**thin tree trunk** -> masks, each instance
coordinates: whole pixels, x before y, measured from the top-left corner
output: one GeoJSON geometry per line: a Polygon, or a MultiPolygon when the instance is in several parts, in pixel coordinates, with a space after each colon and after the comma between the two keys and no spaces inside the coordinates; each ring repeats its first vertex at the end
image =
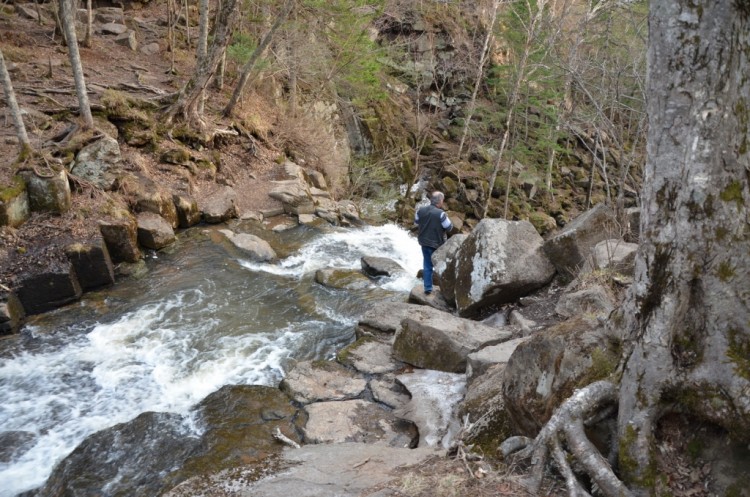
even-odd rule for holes
{"type": "MultiPolygon", "coordinates": [[[[214,84],[214,88],[218,90],[222,90],[224,86],[224,79],[226,64],[226,50],[222,54],[220,62],[213,80],[214,84]]],[[[222,5],[222,0],[217,0],[217,7],[216,12],[215,25],[217,24],[219,12],[221,11],[222,5]]]]}
{"type": "Polygon", "coordinates": [[[180,92],[177,101],[165,112],[165,120],[167,124],[171,124],[175,117],[179,115],[188,123],[202,125],[198,112],[198,99],[209,83],[218,66],[222,55],[225,51],[230,39],[233,28],[239,16],[239,10],[240,0],[226,0],[222,8],[216,27],[209,55],[203,64],[197,67],[193,75],[180,92]]]}
{"type": "Polygon", "coordinates": [[[257,61],[269,45],[275,33],[291,12],[295,4],[295,0],[287,0],[281,12],[278,16],[275,22],[263,38],[251,56],[247,63],[243,66],[240,78],[228,103],[224,110],[224,115],[228,117],[231,116],[250,78],[250,74],[257,61]]]}
{"type": "Polygon", "coordinates": [[[92,0],[87,0],[87,25],[85,38],[84,42],[84,46],[88,48],[92,48],[93,38],[93,15],[92,0]]]}
{"type": "Polygon", "coordinates": [[[18,105],[10,77],[2,52],[0,50],[0,81],[2,85],[7,105],[10,110],[12,119],[16,130],[16,134],[19,140],[20,154],[25,155],[31,151],[31,146],[22,117],[21,111],[18,105]]]}
{"type": "Polygon", "coordinates": [[[94,127],[93,117],[91,113],[79,50],[78,47],[73,8],[73,0],[60,0],[60,17],[64,30],[77,94],[79,103],[79,112],[85,127],[90,128],[94,127]]]}
{"type": "Polygon", "coordinates": [[[487,31],[484,41],[483,47],[477,69],[477,74],[475,82],[464,123],[462,134],[458,150],[457,157],[460,161],[461,158],[471,119],[472,119],[476,104],[477,95],[483,79],[484,69],[491,45],[493,35],[494,25],[496,20],[499,0],[493,0],[491,19],[487,31]]]}
{"type": "MultiPolygon", "coordinates": [[[[208,35],[209,0],[199,0],[199,30],[197,44],[197,65],[201,66],[205,64],[205,60],[207,57],[208,35]]],[[[199,98],[198,109],[199,116],[203,116],[206,94],[204,89],[199,98]]]]}
{"type": "Polygon", "coordinates": [[[189,9],[188,0],[184,0],[185,23],[186,35],[186,43],[189,50],[191,45],[190,34],[190,22],[189,9]]]}

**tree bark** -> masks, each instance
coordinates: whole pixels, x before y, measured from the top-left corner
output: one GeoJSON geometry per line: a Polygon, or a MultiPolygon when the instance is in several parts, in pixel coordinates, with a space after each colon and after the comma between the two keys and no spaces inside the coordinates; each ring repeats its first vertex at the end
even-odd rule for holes
{"type": "Polygon", "coordinates": [[[190,125],[195,124],[202,128],[203,124],[198,111],[198,103],[201,93],[205,90],[217,68],[230,40],[232,30],[239,16],[239,0],[226,0],[223,5],[218,19],[210,52],[204,63],[199,65],[191,78],[181,90],[177,100],[165,113],[166,124],[171,124],[176,116],[180,116],[190,125]]]}
{"type": "Polygon", "coordinates": [[[270,43],[275,33],[291,12],[295,4],[295,0],[287,0],[281,12],[274,23],[258,45],[248,61],[242,69],[240,78],[227,105],[224,110],[224,115],[228,117],[232,114],[250,78],[250,74],[258,59],[263,53],[270,43]]]}
{"type": "MultiPolygon", "coordinates": [[[[199,0],[199,30],[197,44],[197,65],[200,66],[204,65],[207,57],[208,37],[208,26],[209,4],[209,0],[199,0]]],[[[198,112],[199,116],[203,116],[206,94],[204,89],[201,93],[198,104],[198,112]]]]}
{"type": "Polygon", "coordinates": [[[750,438],[750,268],[747,257],[750,252],[750,153],[750,7],[749,3],[726,0],[700,0],[692,2],[651,1],[648,64],[649,69],[648,96],[649,132],[643,193],[641,246],[637,258],[635,280],[623,311],[630,340],[621,382],[619,415],[620,465],[633,487],[645,494],[653,476],[652,442],[656,422],[666,410],[679,409],[727,428],[734,437],[750,438]]]}
{"type": "Polygon", "coordinates": [[[78,45],[75,27],[75,21],[73,5],[73,0],[60,0],[60,18],[65,35],[72,70],[79,104],[79,113],[83,121],[84,127],[91,128],[94,126],[93,119],[91,112],[78,45]]]}
{"type": "Polygon", "coordinates": [[[92,48],[93,38],[93,15],[92,0],[87,0],[87,20],[86,33],[84,42],[84,46],[88,48],[92,48]]]}
{"type": "Polygon", "coordinates": [[[0,81],[2,85],[7,105],[10,110],[14,125],[16,129],[16,134],[19,140],[20,152],[22,156],[31,151],[31,146],[17,101],[10,77],[2,52],[0,50],[0,81]]]}

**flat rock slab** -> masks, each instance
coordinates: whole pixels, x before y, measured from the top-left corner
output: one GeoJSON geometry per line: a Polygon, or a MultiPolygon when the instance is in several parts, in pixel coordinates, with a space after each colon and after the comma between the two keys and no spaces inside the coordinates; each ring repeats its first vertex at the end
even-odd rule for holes
{"type": "Polygon", "coordinates": [[[418,436],[417,428],[411,423],[403,420],[396,416],[387,408],[377,404],[360,399],[336,402],[321,402],[307,405],[304,409],[308,416],[308,420],[302,430],[306,443],[332,443],[351,442],[378,443],[396,447],[410,447],[414,446],[418,436]]]}
{"type": "Polygon", "coordinates": [[[412,303],[420,305],[426,305],[445,312],[451,312],[452,309],[444,297],[439,287],[433,285],[433,291],[428,295],[424,293],[423,285],[419,284],[412,289],[408,298],[409,303],[412,303]]]}
{"type": "Polygon", "coordinates": [[[333,497],[356,497],[370,494],[367,490],[390,481],[396,477],[395,472],[401,467],[418,465],[433,458],[445,457],[445,451],[428,448],[408,449],[358,443],[343,443],[328,445],[310,445],[297,449],[288,449],[283,452],[281,463],[287,468],[254,482],[243,473],[232,474],[220,473],[207,477],[196,478],[183,484],[169,492],[165,497],[184,497],[200,495],[211,495],[217,497],[333,497]]]}
{"type": "Polygon", "coordinates": [[[405,318],[410,316],[412,312],[423,307],[417,304],[412,304],[397,302],[378,302],[370,307],[359,320],[358,325],[361,331],[371,331],[389,334],[394,334],[401,326],[401,321],[405,318]]]}
{"type": "Polygon", "coordinates": [[[391,345],[377,340],[364,338],[359,340],[342,350],[339,354],[339,359],[343,364],[350,365],[358,371],[367,374],[382,374],[396,371],[404,367],[404,364],[399,361],[394,360],[391,354],[392,349],[391,345]]]}
{"type": "Polygon", "coordinates": [[[391,375],[385,375],[380,378],[377,378],[370,381],[370,388],[374,400],[394,409],[402,407],[408,403],[411,397],[408,392],[402,384],[396,381],[395,376],[391,375]]]}
{"type": "Polygon", "coordinates": [[[366,380],[337,363],[320,361],[313,362],[305,361],[296,364],[281,383],[280,388],[296,401],[302,404],[306,404],[314,402],[352,399],[362,395],[366,387],[366,380]]]}

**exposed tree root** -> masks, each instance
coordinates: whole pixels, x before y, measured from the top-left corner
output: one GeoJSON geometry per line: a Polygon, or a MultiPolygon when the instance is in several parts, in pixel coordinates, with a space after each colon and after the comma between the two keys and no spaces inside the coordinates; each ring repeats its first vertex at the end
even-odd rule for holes
{"type": "Polygon", "coordinates": [[[587,421],[592,418],[599,418],[602,410],[608,410],[618,400],[618,389],[613,383],[606,381],[599,381],[577,391],[564,403],[559,407],[534,440],[523,437],[512,437],[501,444],[500,449],[505,457],[514,457],[518,460],[530,459],[531,472],[525,482],[534,494],[539,491],[545,469],[551,458],[559,472],[564,477],[570,497],[590,495],[574,473],[568,455],[578,464],[597,486],[600,492],[607,497],[628,497],[632,494],[614,473],[609,463],[587,437],[584,428],[587,421]]]}

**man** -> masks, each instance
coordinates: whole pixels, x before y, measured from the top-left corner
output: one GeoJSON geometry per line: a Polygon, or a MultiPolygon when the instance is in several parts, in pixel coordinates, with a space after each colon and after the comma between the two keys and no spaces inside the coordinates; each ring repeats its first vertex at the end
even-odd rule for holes
{"type": "Polygon", "coordinates": [[[415,214],[415,223],[418,227],[418,241],[421,246],[423,255],[423,276],[424,294],[430,295],[433,288],[433,266],[431,257],[435,250],[441,246],[447,239],[446,233],[453,227],[451,221],[443,210],[444,193],[436,191],[431,194],[430,201],[430,205],[418,209],[415,214]]]}

